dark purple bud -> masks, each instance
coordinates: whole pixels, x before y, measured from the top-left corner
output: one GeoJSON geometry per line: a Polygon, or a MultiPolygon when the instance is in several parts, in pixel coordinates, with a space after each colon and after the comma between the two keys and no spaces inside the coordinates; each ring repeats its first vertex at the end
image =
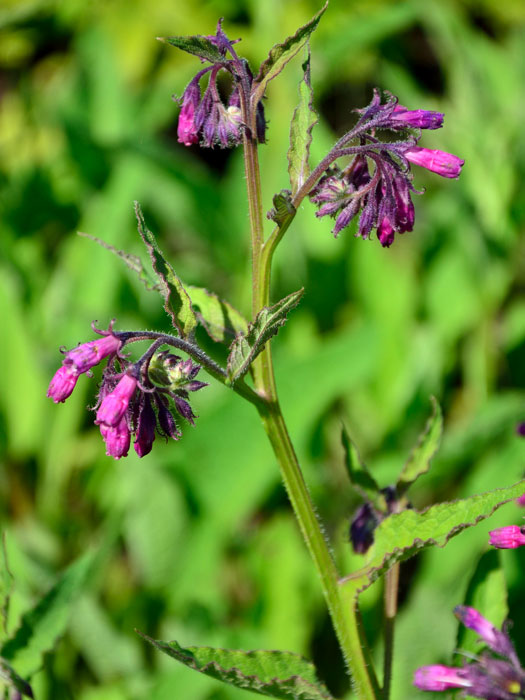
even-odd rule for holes
{"type": "Polygon", "coordinates": [[[195,416],[193,412],[189,403],[183,399],[178,396],[174,396],[174,400],[176,408],[179,414],[193,425],[195,416]]]}
{"type": "Polygon", "coordinates": [[[106,454],[117,459],[127,456],[129,450],[131,434],[125,416],[114,426],[109,426],[103,423],[99,426],[103,438],[106,444],[106,454]]]}
{"type": "Polygon", "coordinates": [[[382,247],[389,247],[394,242],[395,234],[394,228],[392,226],[388,217],[384,217],[381,222],[377,228],[377,232],[378,238],[381,243],[382,247]]]}
{"type": "Polygon", "coordinates": [[[136,378],[128,374],[125,374],[112,392],[103,399],[97,412],[95,424],[104,424],[108,426],[117,426],[120,422],[127,410],[131,399],[136,390],[138,382],[136,378]]]}
{"type": "Polygon", "coordinates": [[[525,422],[520,422],[516,427],[516,431],[517,435],[522,436],[520,437],[525,437],[525,422]]]}
{"type": "Polygon", "coordinates": [[[257,141],[262,144],[266,144],[266,133],[267,123],[265,117],[263,101],[259,101],[256,112],[256,131],[257,141]]]}
{"type": "Polygon", "coordinates": [[[194,79],[189,84],[184,92],[181,110],[179,116],[177,131],[178,137],[178,141],[186,146],[190,146],[198,142],[198,135],[199,129],[196,124],[195,119],[195,115],[201,99],[201,93],[198,79],[194,79]]]}
{"type": "Polygon", "coordinates": [[[357,236],[367,240],[370,232],[376,223],[377,213],[376,193],[370,192],[368,195],[367,201],[360,218],[357,236]]]}
{"type": "Polygon", "coordinates": [[[47,396],[53,399],[55,403],[63,402],[70,396],[74,389],[78,379],[78,373],[74,367],[62,365],[56,372],[51,381],[47,392],[47,396]]]}
{"type": "Polygon", "coordinates": [[[412,202],[409,188],[406,177],[400,175],[396,175],[393,180],[393,188],[395,200],[396,231],[400,233],[408,232],[413,230],[415,215],[414,206],[412,202]]]}
{"type": "Polygon", "coordinates": [[[139,457],[143,457],[151,451],[155,436],[156,418],[154,410],[151,404],[150,397],[146,394],[142,394],[140,404],[134,446],[134,448],[139,457]]]}
{"type": "MultiPolygon", "coordinates": [[[[505,549],[508,548],[517,548],[525,545],[525,527],[521,527],[517,525],[512,525],[510,526],[502,527],[489,532],[489,544],[497,548],[505,549]]],[[[525,504],[525,500],[519,503],[519,505],[525,504]]],[[[524,495],[517,500],[524,499],[524,495]]]]}
{"type": "Polygon", "coordinates": [[[435,111],[419,110],[409,110],[403,106],[398,104],[394,108],[390,116],[391,126],[395,128],[404,128],[439,129],[443,124],[444,114],[435,111]]]}
{"type": "Polygon", "coordinates": [[[158,411],[158,420],[161,434],[165,437],[177,440],[181,437],[181,433],[172,414],[160,396],[156,396],[158,411]]]}
{"type": "Polygon", "coordinates": [[[459,620],[468,628],[476,632],[493,651],[503,656],[510,656],[515,654],[514,647],[508,636],[503,632],[495,627],[486,619],[473,607],[459,605],[454,609],[454,613],[459,620]]]}
{"type": "Polygon", "coordinates": [[[525,507],[525,492],[523,495],[516,499],[516,504],[521,507],[525,507]]]}
{"type": "Polygon", "coordinates": [[[122,343],[120,339],[111,333],[102,337],[80,345],[65,354],[64,365],[70,366],[75,368],[78,374],[86,372],[106,357],[115,354],[120,350],[122,343]]]}
{"type": "Polygon", "coordinates": [[[373,543],[373,532],[378,524],[378,520],[370,504],[366,502],[357,509],[352,520],[350,527],[350,541],[355,552],[359,554],[364,554],[373,543]]]}
{"type": "Polygon", "coordinates": [[[414,685],[421,690],[430,691],[442,691],[454,688],[469,688],[473,686],[467,675],[465,669],[461,668],[450,667],[443,665],[430,665],[421,667],[415,671],[414,678],[414,685]]]}
{"type": "Polygon", "coordinates": [[[342,211],[337,218],[336,223],[332,232],[336,238],[341,230],[347,226],[358,212],[361,205],[361,198],[355,196],[350,202],[342,211]]]}
{"type": "Polygon", "coordinates": [[[403,152],[404,157],[411,162],[423,167],[444,177],[451,178],[455,178],[459,177],[462,167],[465,161],[454,155],[440,150],[423,148],[414,145],[403,152]]]}

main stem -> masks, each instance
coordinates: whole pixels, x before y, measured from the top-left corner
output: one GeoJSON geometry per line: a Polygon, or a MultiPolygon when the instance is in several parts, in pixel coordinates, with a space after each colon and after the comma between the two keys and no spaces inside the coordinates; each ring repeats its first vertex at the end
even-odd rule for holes
{"type": "MultiPolygon", "coordinates": [[[[355,596],[349,595],[348,590],[339,585],[338,572],[324,536],[299,465],[279,404],[272,361],[271,347],[269,342],[252,365],[255,388],[263,400],[257,407],[280,467],[284,483],[302,533],[321,580],[322,587],[338,640],[351,675],[358,700],[379,700],[380,692],[376,677],[361,642],[358,626],[358,612],[355,596]]],[[[244,134],[244,155],[248,194],[252,245],[252,306],[253,318],[264,307],[269,305],[271,263],[274,244],[270,251],[265,250],[263,234],[263,213],[256,143],[249,133],[244,134]]]]}

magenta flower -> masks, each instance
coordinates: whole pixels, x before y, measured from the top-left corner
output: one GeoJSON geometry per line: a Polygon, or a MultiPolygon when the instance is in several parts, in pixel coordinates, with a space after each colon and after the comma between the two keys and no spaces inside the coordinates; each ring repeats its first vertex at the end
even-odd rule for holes
{"type": "Polygon", "coordinates": [[[502,527],[489,532],[489,544],[497,548],[505,549],[510,548],[517,548],[525,545],[525,527],[521,527],[517,525],[512,525],[510,526],[502,527]]]}
{"type": "Polygon", "coordinates": [[[455,607],[454,613],[459,620],[468,628],[476,632],[492,651],[503,656],[511,656],[516,653],[513,646],[508,636],[503,632],[494,626],[473,607],[460,605],[455,607]]]}
{"type": "Polygon", "coordinates": [[[406,159],[415,164],[423,167],[444,177],[451,178],[455,178],[459,177],[462,167],[465,161],[454,155],[440,150],[430,149],[415,146],[404,150],[403,155],[406,159]]]}
{"type": "Polygon", "coordinates": [[[100,424],[100,430],[103,438],[106,444],[106,454],[117,459],[127,456],[129,451],[131,434],[125,416],[114,426],[109,426],[104,423],[100,424]]]}
{"type": "Polygon", "coordinates": [[[400,128],[414,128],[427,129],[431,130],[440,128],[443,124],[444,114],[435,111],[421,110],[409,110],[401,105],[397,104],[390,115],[390,122],[393,127],[398,124],[400,128]]]}
{"type": "Polygon", "coordinates": [[[201,92],[198,81],[203,72],[198,74],[197,79],[193,79],[187,87],[183,95],[182,101],[182,105],[179,117],[177,131],[178,141],[186,146],[190,146],[198,142],[199,138],[198,134],[198,130],[195,123],[195,113],[200,102],[201,96],[201,92]]]}
{"type": "Polygon", "coordinates": [[[525,507],[525,492],[524,494],[516,499],[516,504],[521,507],[525,507]]]}
{"type": "Polygon", "coordinates": [[[47,397],[52,398],[55,403],[64,402],[72,393],[76,385],[78,378],[78,374],[74,367],[63,365],[56,372],[51,381],[47,393],[47,397]]]}
{"type": "Polygon", "coordinates": [[[131,399],[137,388],[138,382],[137,378],[125,373],[113,391],[105,396],[98,409],[95,424],[104,424],[109,427],[114,427],[120,423],[128,408],[131,399]]]}
{"type": "Polygon", "coordinates": [[[99,363],[103,359],[107,357],[118,353],[122,344],[121,340],[110,331],[104,337],[82,344],[75,348],[65,353],[64,365],[69,366],[74,368],[78,374],[84,373],[99,363]]]}
{"type": "Polygon", "coordinates": [[[414,678],[414,685],[422,690],[429,691],[442,691],[454,688],[467,688],[471,687],[471,682],[465,675],[465,669],[441,665],[430,665],[421,667],[415,671],[414,678]]]}

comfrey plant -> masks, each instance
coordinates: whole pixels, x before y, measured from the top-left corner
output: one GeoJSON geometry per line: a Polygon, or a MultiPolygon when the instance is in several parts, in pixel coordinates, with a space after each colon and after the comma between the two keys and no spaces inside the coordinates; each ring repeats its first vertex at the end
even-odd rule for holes
{"type": "MultiPolygon", "coordinates": [[[[351,226],[358,238],[377,238],[383,248],[393,245],[396,235],[414,230],[415,221],[413,164],[447,178],[458,178],[464,161],[458,156],[419,145],[424,131],[443,127],[443,113],[407,108],[392,94],[375,89],[369,106],[356,110],[355,124],[312,169],[308,161],[313,129],[316,123],[310,75],[308,42],[326,7],[295,34],[273,48],[255,74],[238,52],[238,41],[229,40],[219,20],[215,35],[173,36],[164,41],[195,56],[203,65],[181,95],[177,138],[184,146],[243,148],[252,255],[252,317],[246,320],[232,305],[203,289],[185,286],[160,249],[136,204],[139,232],[149,254],[156,277],[155,289],[160,292],[174,332],[117,330],[113,320],[107,330],[93,329],[100,336],[66,352],[47,394],[57,403],[67,400],[81,375],[89,375],[96,364],[105,363],[94,412],[109,456],[119,459],[127,455],[132,441],[139,458],[149,454],[157,435],[178,441],[184,422],[195,423],[190,394],[205,387],[204,373],[255,406],[274,451],[302,535],[314,563],[356,696],[365,700],[389,699],[400,562],[429,546],[444,546],[450,538],[492,514],[497,507],[523,494],[522,484],[451,503],[440,503],[420,513],[411,506],[407,492],[417,478],[427,472],[440,440],[443,422],[439,405],[433,398],[433,414],[395,483],[387,486],[377,484],[345,430],[342,437],[350,485],[365,501],[351,520],[350,538],[356,552],[362,555],[361,565],[355,571],[339,571],[304,479],[280,405],[273,369],[271,340],[304,294],[301,289],[276,302],[271,300],[271,267],[276,249],[296,216],[297,208],[308,198],[318,207],[317,216],[333,218],[333,235],[351,226]],[[292,117],[288,156],[290,187],[274,195],[273,206],[265,215],[257,148],[267,140],[263,101],[268,85],[302,49],[306,51],[298,105],[292,117]],[[383,672],[377,674],[359,619],[359,594],[377,580],[384,579],[385,612],[383,672]],[[226,366],[220,366],[197,344],[195,332],[200,323],[216,343],[230,343],[226,366]],[[217,86],[220,73],[229,78],[230,92],[225,96],[217,86]],[[150,343],[140,358],[131,359],[136,342],[150,343]]],[[[200,647],[185,647],[148,638],[151,643],[184,664],[223,681],[271,697],[308,700],[329,700],[331,695],[317,677],[313,664],[290,652],[248,652],[200,647]]],[[[476,697],[509,697],[522,687],[522,672],[506,633],[489,629],[472,613],[460,607],[460,617],[467,626],[476,624],[490,648],[506,661],[480,656],[476,663],[460,669],[418,671],[418,686],[437,690],[459,686],[487,693],[476,697]]]]}

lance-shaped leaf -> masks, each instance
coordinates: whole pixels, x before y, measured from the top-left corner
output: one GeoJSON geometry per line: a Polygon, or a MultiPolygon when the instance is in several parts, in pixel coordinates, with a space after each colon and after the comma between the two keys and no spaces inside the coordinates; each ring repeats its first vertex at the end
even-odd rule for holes
{"type": "Polygon", "coordinates": [[[280,73],[288,62],[297,54],[306,43],[313,32],[317,27],[321,17],[328,5],[328,1],[319,12],[307,23],[298,29],[294,35],[288,38],[281,44],[275,45],[270,51],[268,57],[260,66],[259,72],[252,85],[252,92],[251,97],[253,105],[257,105],[264,95],[268,83],[280,73]]]}
{"type": "Polygon", "coordinates": [[[441,409],[439,404],[435,398],[431,397],[433,412],[423,432],[420,436],[417,444],[412,451],[401,472],[397,485],[397,491],[399,496],[403,495],[415,480],[430,469],[430,463],[437,451],[440,443],[443,429],[443,419],[441,409]]]}
{"type": "Polygon", "coordinates": [[[175,640],[169,643],[153,639],[145,635],[141,635],[157,648],[188,667],[231,685],[263,695],[284,700],[333,700],[327,689],[317,678],[314,665],[295,653],[282,651],[244,651],[191,646],[183,649],[175,640]]]}
{"type": "Polygon", "coordinates": [[[125,252],[116,248],[110,244],[90,234],[78,231],[78,235],[89,239],[95,242],[121,259],[127,266],[130,269],[138,275],[139,279],[145,286],[149,290],[155,290],[160,291],[160,285],[155,284],[147,270],[139,257],[125,252]]]}
{"type": "Polygon", "coordinates": [[[24,696],[32,698],[34,697],[31,687],[24,679],[19,676],[6,660],[0,657],[0,678],[5,684],[18,692],[20,696],[24,696]]]}
{"type": "Polygon", "coordinates": [[[304,75],[299,85],[299,103],[293,114],[290,129],[290,147],[288,153],[288,169],[293,196],[298,191],[305,181],[309,174],[309,155],[312,138],[312,130],[319,120],[313,106],[313,93],[310,76],[310,53],[308,49],[308,55],[302,66],[304,75]]]}
{"type": "Polygon", "coordinates": [[[187,286],[187,291],[190,297],[192,305],[198,319],[212,339],[218,342],[229,342],[239,333],[246,333],[248,329],[248,323],[241,313],[234,308],[230,303],[221,299],[215,294],[201,287],[187,286]]]}
{"type": "Polygon", "coordinates": [[[357,448],[351,439],[345,427],[343,427],[341,437],[345,455],[345,463],[350,481],[352,485],[365,501],[369,501],[379,510],[383,512],[387,511],[384,495],[380,492],[380,488],[361,458],[357,448]]]}
{"type": "Polygon", "coordinates": [[[135,211],[137,219],[139,232],[150,256],[154,270],[157,275],[161,292],[164,298],[164,308],[171,318],[172,324],[183,338],[191,337],[197,325],[197,319],[192,307],[190,298],[182,283],[162,253],[153,234],[147,229],[139,203],[135,201],[135,211]]]}
{"type": "Polygon", "coordinates": [[[246,334],[238,333],[231,346],[227,364],[228,379],[232,384],[247,372],[251,363],[262,350],[265,344],[279,329],[286,321],[288,312],[296,307],[304,293],[304,289],[300,289],[281,300],[276,304],[270,307],[264,307],[257,315],[254,321],[250,323],[246,334]]]}
{"type": "Polygon", "coordinates": [[[159,41],[163,42],[213,63],[224,63],[225,59],[216,46],[208,38],[198,35],[193,36],[182,36],[156,37],[159,41]]]}
{"type": "Polygon", "coordinates": [[[273,200],[274,208],[267,213],[267,218],[276,222],[276,223],[282,231],[286,230],[296,214],[296,210],[291,200],[291,190],[283,190],[273,196],[273,200]]]}
{"type": "Polygon", "coordinates": [[[4,658],[24,676],[30,676],[41,667],[44,654],[53,648],[59,637],[64,633],[74,599],[83,591],[94,562],[94,553],[89,552],[71,565],[47,594],[31,609],[23,615],[20,626],[13,636],[3,644],[0,650],[0,656],[4,658]]]}
{"type": "Polygon", "coordinates": [[[367,565],[347,578],[349,587],[354,587],[357,593],[365,589],[396,562],[412,557],[421,550],[430,546],[444,547],[450,539],[466,529],[489,517],[500,507],[506,503],[514,500],[523,493],[524,481],[512,486],[473,496],[466,499],[435,505],[420,513],[415,510],[406,510],[398,514],[393,514],[384,519],[374,531],[374,543],[367,553],[367,565]]]}

